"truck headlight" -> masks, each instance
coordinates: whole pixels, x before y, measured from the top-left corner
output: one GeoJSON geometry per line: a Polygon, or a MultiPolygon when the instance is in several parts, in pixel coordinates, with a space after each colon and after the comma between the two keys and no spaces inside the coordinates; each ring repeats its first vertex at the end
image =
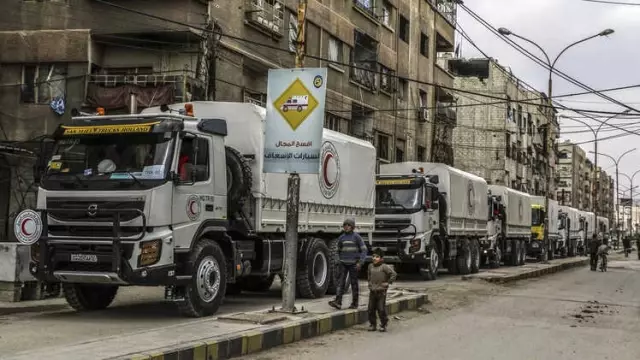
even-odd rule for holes
{"type": "Polygon", "coordinates": [[[140,243],[140,254],[138,257],[138,266],[149,266],[154,264],[158,262],[161,255],[162,243],[160,238],[155,240],[145,241],[140,243]]]}

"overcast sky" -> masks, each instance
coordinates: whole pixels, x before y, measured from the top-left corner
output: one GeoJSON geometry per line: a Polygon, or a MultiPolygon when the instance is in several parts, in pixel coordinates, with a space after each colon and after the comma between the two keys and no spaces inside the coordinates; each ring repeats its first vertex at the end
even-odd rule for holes
{"type": "MultiPolygon", "coordinates": [[[[536,42],[544,48],[552,59],[567,45],[608,28],[614,29],[615,33],[607,37],[598,37],[568,50],[559,60],[556,67],[568,75],[596,89],[601,89],[640,84],[640,47],[638,43],[640,31],[640,6],[608,5],[575,0],[465,0],[464,4],[496,28],[505,27],[518,34],[536,42]]],[[[482,50],[501,64],[510,67],[514,74],[538,89],[546,92],[548,71],[522,55],[487,30],[463,10],[458,9],[458,20],[461,27],[482,50]]],[[[621,138],[598,141],[599,151],[617,158],[622,153],[637,146],[638,150],[624,157],[620,164],[620,172],[631,175],[640,169],[640,138],[636,135],[629,135],[621,138]]],[[[562,105],[574,108],[617,112],[625,109],[592,94],[562,99],[562,105]]],[[[582,124],[563,118],[561,125],[562,140],[567,139],[577,142],[593,140],[593,134],[582,124]],[[583,133],[569,133],[577,131],[588,131],[583,133]]],[[[606,93],[612,97],[640,110],[640,88],[606,93]]],[[[585,91],[554,75],[553,95],[558,95],[585,91]]],[[[482,56],[467,41],[462,40],[462,55],[467,58],[482,56]]],[[[616,173],[611,159],[599,155],[598,164],[610,174],[616,173]]],[[[606,126],[600,131],[599,139],[624,132],[606,126]]],[[[609,123],[620,124],[640,123],[640,119],[613,119],[609,123]]],[[[538,56],[540,51],[525,42],[521,44],[538,56]]],[[[620,190],[628,186],[630,182],[620,175],[620,190]]],[[[581,145],[585,151],[593,151],[593,143],[581,145]]],[[[640,171],[633,181],[640,186],[640,171]]],[[[640,130],[640,125],[628,127],[636,131],[640,130]]],[[[597,125],[594,120],[582,119],[589,123],[597,125]]],[[[639,0],[621,0],[630,2],[639,0]]]]}

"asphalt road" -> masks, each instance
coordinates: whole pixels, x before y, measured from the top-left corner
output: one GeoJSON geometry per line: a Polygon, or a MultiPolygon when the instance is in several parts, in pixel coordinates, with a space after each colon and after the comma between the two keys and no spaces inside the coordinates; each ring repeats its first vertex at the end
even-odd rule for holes
{"type": "MultiPolygon", "coordinates": [[[[78,313],[67,306],[63,298],[52,299],[25,304],[21,303],[12,303],[10,307],[3,308],[0,303],[0,356],[35,349],[94,340],[103,337],[150,330],[199,320],[179,316],[175,304],[163,302],[164,288],[124,287],[119,292],[113,304],[106,310],[88,313],[78,313]]],[[[281,305],[281,291],[278,279],[268,293],[252,293],[227,297],[216,315],[221,315],[239,312],[259,310],[281,305]]],[[[444,273],[437,282],[423,282],[419,276],[402,275],[403,281],[396,282],[398,287],[423,289],[437,287],[452,281],[457,282],[461,281],[459,276],[449,276],[444,273]]]]}
{"type": "Polygon", "coordinates": [[[312,360],[341,359],[417,359],[422,358],[460,360],[566,359],[597,360],[637,360],[640,356],[640,264],[639,260],[611,261],[608,273],[592,272],[587,268],[581,268],[538,279],[520,282],[514,288],[477,290],[491,286],[475,284],[475,293],[462,289],[472,300],[471,304],[452,309],[448,306],[431,306],[429,313],[402,314],[392,320],[388,333],[369,333],[364,326],[242,358],[244,360],[275,360],[298,359],[312,360]]]}

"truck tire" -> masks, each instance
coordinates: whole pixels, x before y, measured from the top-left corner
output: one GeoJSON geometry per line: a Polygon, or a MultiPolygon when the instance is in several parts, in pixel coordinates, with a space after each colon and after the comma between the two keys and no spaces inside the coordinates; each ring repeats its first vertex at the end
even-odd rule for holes
{"type": "Polygon", "coordinates": [[[178,308],[181,314],[188,317],[200,317],[213,315],[217,311],[223,300],[226,293],[227,283],[227,273],[226,260],[223,252],[219,245],[214,241],[209,239],[202,239],[195,246],[190,255],[189,262],[191,264],[191,272],[192,276],[191,283],[187,285],[184,294],[184,300],[178,302],[178,308]]]}
{"type": "Polygon", "coordinates": [[[227,179],[228,209],[228,214],[234,214],[240,210],[251,194],[252,178],[252,172],[250,166],[240,152],[228,146],[225,149],[227,179]]]}
{"type": "Polygon", "coordinates": [[[481,261],[480,246],[478,240],[474,239],[473,238],[470,242],[470,247],[472,260],[471,265],[471,273],[473,274],[478,273],[480,269],[481,261]]]}
{"type": "Polygon", "coordinates": [[[439,263],[439,257],[437,248],[435,242],[431,241],[430,245],[426,248],[429,255],[429,258],[425,264],[420,267],[419,271],[424,280],[431,281],[436,280],[438,275],[439,263]]]}
{"type": "Polygon", "coordinates": [[[243,291],[244,290],[254,292],[265,292],[269,291],[275,279],[275,275],[271,275],[267,276],[253,276],[247,277],[242,280],[240,284],[243,291]]]}
{"type": "Polygon", "coordinates": [[[509,265],[512,266],[517,266],[519,265],[520,253],[520,242],[516,240],[510,240],[511,244],[511,251],[509,255],[509,265]]]}
{"type": "Polygon", "coordinates": [[[457,264],[458,271],[460,275],[467,275],[471,273],[472,262],[472,255],[470,243],[465,241],[462,245],[458,251],[458,255],[456,260],[457,264]]]}
{"type": "MultiPolygon", "coordinates": [[[[331,295],[336,295],[340,276],[339,258],[338,251],[338,243],[337,239],[333,239],[328,242],[328,246],[330,254],[329,261],[329,265],[330,275],[327,289],[326,294],[331,295]]],[[[349,293],[350,288],[350,280],[348,274],[344,285],[343,294],[349,293]]]]}
{"type": "Polygon", "coordinates": [[[527,252],[527,245],[526,241],[522,240],[520,244],[520,252],[521,256],[520,257],[520,261],[519,265],[523,266],[524,265],[526,264],[527,252]]]}
{"type": "Polygon", "coordinates": [[[296,285],[299,295],[304,298],[321,298],[326,294],[329,283],[331,273],[330,268],[330,252],[328,247],[322,239],[314,238],[309,241],[304,254],[300,260],[302,260],[297,272],[296,285]]]}
{"type": "Polygon", "coordinates": [[[78,311],[91,311],[102,310],[108,307],[114,300],[118,290],[118,286],[104,285],[62,283],[62,289],[67,303],[73,308],[78,311]]]}

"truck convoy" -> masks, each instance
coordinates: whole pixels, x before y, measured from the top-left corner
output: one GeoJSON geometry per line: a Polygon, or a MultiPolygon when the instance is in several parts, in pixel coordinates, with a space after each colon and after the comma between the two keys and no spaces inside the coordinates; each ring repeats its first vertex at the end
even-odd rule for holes
{"type": "MultiPolygon", "coordinates": [[[[60,125],[52,136],[55,146],[38,191],[37,209],[22,211],[15,220],[15,237],[24,244],[33,244],[30,272],[42,282],[61,283],[67,302],[76,310],[97,310],[109,307],[121,285],[165,286],[165,299],[176,302],[182,314],[193,317],[214,315],[228,292],[266,291],[284,270],[287,175],[263,173],[264,145],[265,109],[248,103],[195,102],[145,109],[141,114],[76,116],[69,125],[60,125]]],[[[557,203],[550,200],[550,221],[547,225],[543,199],[497,185],[488,185],[484,179],[443,164],[414,162],[382,164],[376,177],[376,151],[371,143],[324,128],[318,175],[301,174],[298,257],[296,285],[299,297],[318,298],[337,291],[337,241],[344,219],[353,218],[369,249],[382,248],[386,261],[417,270],[427,279],[435,279],[441,266],[453,274],[475,274],[485,262],[492,266],[524,264],[527,253],[555,253],[572,255],[592,227],[577,228],[595,221],[566,206],[557,214],[557,203]],[[540,238],[545,226],[550,226],[551,247],[545,247],[540,238]]],[[[598,217],[598,230],[608,236],[608,220],[598,217]]]]}
{"type": "MultiPolygon", "coordinates": [[[[263,291],[269,289],[275,276],[283,271],[285,248],[285,215],[287,192],[287,175],[262,173],[265,111],[251,103],[196,102],[148,109],[141,114],[75,117],[71,125],[62,125],[54,132],[55,149],[38,193],[38,212],[25,213],[16,235],[25,240],[40,223],[42,235],[29,268],[33,275],[44,282],[61,282],[67,302],[77,310],[105,309],[112,302],[120,286],[133,285],[165,286],[165,299],[175,301],[183,315],[194,317],[211,315],[217,311],[230,285],[246,290],[263,291]]],[[[356,218],[359,230],[365,235],[373,230],[376,153],[371,143],[324,129],[320,175],[301,174],[297,287],[300,297],[316,298],[335,291],[336,240],[345,218],[356,218]]]]}

